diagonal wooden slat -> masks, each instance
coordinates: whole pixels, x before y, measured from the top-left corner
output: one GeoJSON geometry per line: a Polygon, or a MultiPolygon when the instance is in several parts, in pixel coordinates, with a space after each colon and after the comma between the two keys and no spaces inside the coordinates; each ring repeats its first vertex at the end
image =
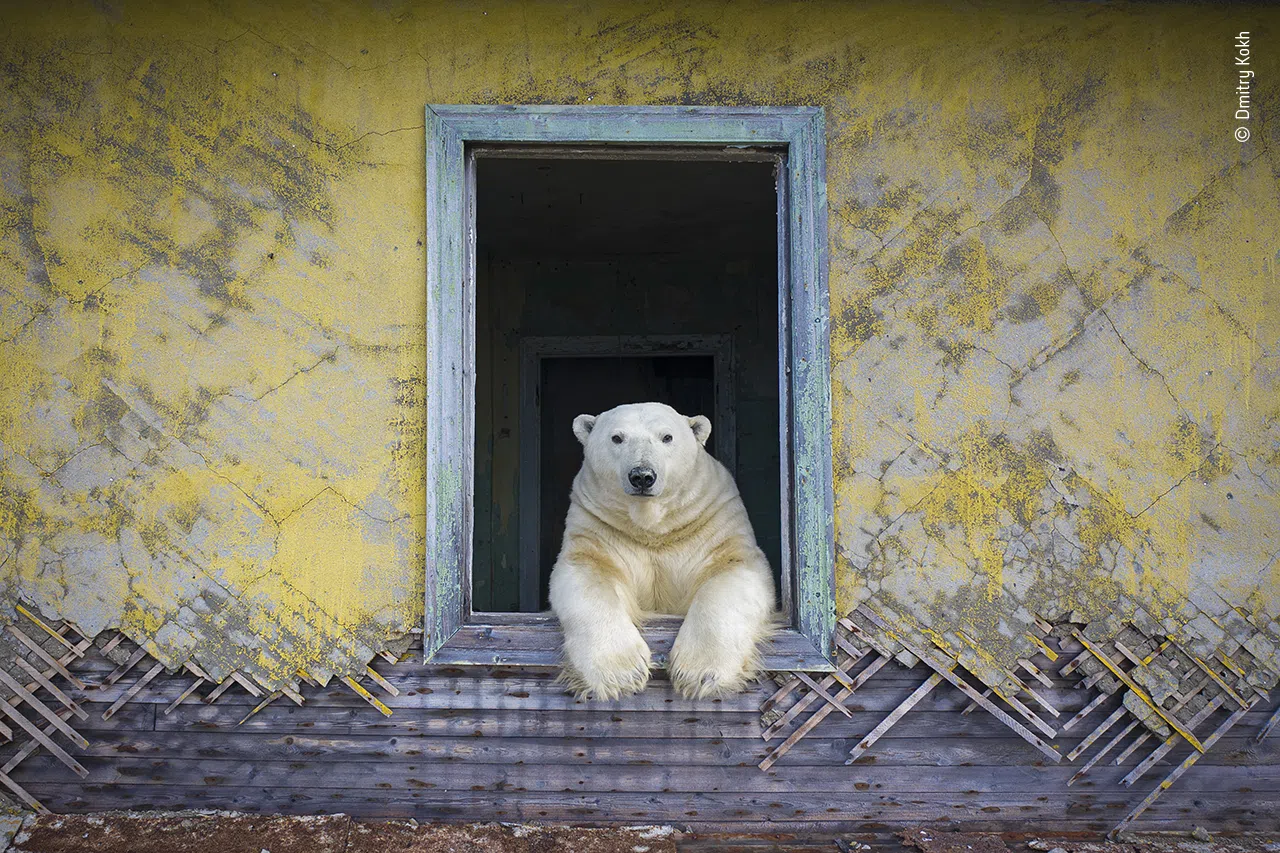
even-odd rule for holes
{"type": "MultiPolygon", "coordinates": [[[[985,710],[1055,762],[1060,762],[1062,755],[1050,745],[1023,726],[985,697],[971,685],[955,674],[954,669],[957,664],[949,660],[945,663],[938,661],[933,653],[916,646],[904,637],[895,635],[896,639],[914,655],[925,662],[951,684],[975,701],[985,710]]],[[[863,604],[857,609],[860,613],[883,629],[890,630],[888,625],[876,614],[863,604]]]]}
{"type": "Polygon", "coordinates": [[[385,716],[388,717],[392,716],[392,711],[353,679],[349,676],[343,676],[341,680],[358,695],[385,716]]]}
{"type": "Polygon", "coordinates": [[[1026,636],[1032,640],[1035,645],[1039,648],[1039,653],[1042,654],[1052,663],[1056,662],[1059,658],[1059,653],[1053,649],[1049,647],[1043,639],[1032,634],[1028,633],[1026,636]]]}
{"type": "Polygon", "coordinates": [[[1097,646],[1085,638],[1079,630],[1074,630],[1073,635],[1090,652],[1140,699],[1150,707],[1174,730],[1200,752],[1204,752],[1204,747],[1194,734],[1173,716],[1165,711],[1122,669],[1116,664],[1097,646]]]}
{"type": "Polygon", "coordinates": [[[1109,698],[1112,694],[1100,693],[1095,697],[1061,727],[1061,732],[1067,732],[1088,716],[1109,698]]]}
{"type": "Polygon", "coordinates": [[[1266,738],[1280,723],[1280,706],[1276,710],[1261,728],[1255,738],[1255,743],[1262,743],[1266,738]]]}
{"type": "MultiPolygon", "coordinates": [[[[802,672],[797,672],[796,674],[804,684],[808,686],[813,693],[831,705],[835,711],[836,710],[851,718],[851,712],[825,690],[822,686],[806,673],[802,672]]],[[[827,676],[833,680],[833,676],[827,676]]]]}
{"type": "Polygon", "coordinates": [[[204,702],[210,705],[214,704],[221,695],[229,689],[232,685],[236,683],[232,678],[228,677],[220,683],[208,694],[204,698],[204,702]]]}
{"type": "Polygon", "coordinates": [[[1046,688],[1053,689],[1055,685],[1051,679],[1031,661],[1021,657],[1018,662],[1021,667],[1046,688]]]}
{"type": "Polygon", "coordinates": [[[233,671],[229,677],[234,680],[244,688],[248,693],[256,698],[261,698],[264,694],[263,690],[249,679],[237,671],[233,671]]]}
{"type": "Polygon", "coordinates": [[[20,656],[15,658],[15,662],[33,678],[39,686],[46,690],[75,715],[81,719],[87,719],[88,715],[68,696],[41,672],[24,658],[20,656]]]}
{"type": "Polygon", "coordinates": [[[764,713],[775,707],[784,700],[802,683],[799,678],[792,675],[772,694],[761,704],[760,709],[761,713],[764,713]]]}
{"type": "Polygon", "coordinates": [[[15,604],[15,609],[60,644],[77,658],[81,657],[83,652],[77,650],[75,646],[62,635],[47,624],[20,604],[15,604]]]}
{"type": "Polygon", "coordinates": [[[101,716],[104,721],[110,719],[121,708],[141,691],[163,668],[163,664],[157,662],[110,706],[101,716]]]}
{"type": "Polygon", "coordinates": [[[1068,762],[1073,762],[1091,746],[1099,738],[1104,734],[1128,712],[1127,708],[1121,705],[1075,747],[1067,756],[1068,762]]]}
{"type": "Polygon", "coordinates": [[[1140,724],[1140,720],[1135,719],[1104,745],[1094,755],[1081,769],[1068,780],[1067,785],[1069,786],[1085,776],[1099,760],[1103,758],[1131,732],[1140,724]]]}
{"type": "Polygon", "coordinates": [[[1091,656],[1087,649],[1081,652],[1059,671],[1059,675],[1064,678],[1069,676],[1091,656]]]}
{"type": "Polygon", "coordinates": [[[935,672],[918,687],[850,751],[849,758],[844,762],[846,766],[852,764],[872,746],[917,704],[931,692],[943,680],[941,675],[935,672]]]}
{"type": "MultiPolygon", "coordinates": [[[[43,717],[60,732],[83,749],[88,747],[88,741],[68,725],[46,706],[7,673],[4,669],[0,667],[0,682],[13,691],[24,702],[43,717]]],[[[7,705],[10,709],[9,703],[0,703],[7,705]]]]}
{"type": "MultiPolygon", "coordinates": [[[[1157,800],[1159,796],[1180,778],[1210,748],[1250,711],[1257,700],[1245,708],[1235,710],[1215,731],[1206,738],[1202,749],[1192,752],[1172,771],[1131,811],[1119,822],[1107,836],[1112,840],[1157,800]]],[[[1217,697],[1217,701],[1221,702],[1221,697],[1217,697]]]]}
{"type": "Polygon", "coordinates": [[[205,679],[198,677],[169,705],[162,711],[165,717],[178,707],[193,693],[202,685],[205,683],[205,679]]]}
{"type": "Polygon", "coordinates": [[[0,702],[0,709],[37,741],[74,772],[82,778],[88,776],[88,771],[48,736],[26,718],[7,702],[0,702]]]}
{"type": "Polygon", "coordinates": [[[33,652],[47,665],[51,667],[79,689],[84,690],[87,686],[84,682],[70,672],[62,662],[55,659],[38,644],[11,624],[6,626],[9,632],[33,652]]]}
{"type": "Polygon", "coordinates": [[[0,783],[11,790],[20,799],[36,811],[43,814],[50,813],[48,809],[21,786],[10,778],[6,773],[0,772],[0,783]]]}
{"type": "Polygon", "coordinates": [[[386,680],[370,666],[366,666],[366,674],[381,688],[390,695],[394,697],[400,694],[399,690],[386,680]]]}
{"type": "MultiPolygon", "coordinates": [[[[783,742],[758,764],[760,770],[767,770],[792,748],[801,739],[815,728],[833,710],[829,704],[823,704],[783,742]]],[[[855,680],[853,688],[845,688],[837,695],[842,701],[853,693],[885,665],[891,659],[877,653],[877,657],[867,665],[855,680]]]]}
{"type": "Polygon", "coordinates": [[[116,683],[145,657],[149,655],[144,648],[139,647],[121,664],[109,674],[105,678],[103,682],[106,685],[112,685],[116,683]]]}
{"type": "Polygon", "coordinates": [[[235,725],[241,725],[281,696],[283,695],[281,691],[275,691],[264,698],[247,714],[235,725]]]}
{"type": "MultiPolygon", "coordinates": [[[[1121,780],[1121,785],[1130,786],[1158,761],[1176,746],[1180,735],[1174,734],[1168,738],[1121,780]]],[[[1215,712],[1225,701],[1222,695],[1213,698],[1207,705],[1191,718],[1190,722],[1192,726],[1198,725],[1215,712]]]]}

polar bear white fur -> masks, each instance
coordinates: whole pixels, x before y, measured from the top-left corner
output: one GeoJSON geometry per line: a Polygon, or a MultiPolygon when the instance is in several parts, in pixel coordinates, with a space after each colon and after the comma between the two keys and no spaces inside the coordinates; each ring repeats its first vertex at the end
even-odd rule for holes
{"type": "Polygon", "coordinates": [[[572,426],[584,449],[584,462],[573,483],[562,548],[550,578],[550,602],[564,632],[563,682],[582,698],[611,699],[642,690],[649,678],[650,652],[638,628],[650,615],[671,614],[685,616],[672,650],[670,673],[675,686],[687,697],[717,696],[739,690],[758,673],[758,647],[775,625],[775,600],[772,573],[755,537],[733,478],[704,448],[712,427],[706,416],[686,417],[667,405],[652,402],[622,405],[597,416],[579,414],[572,426]]]}

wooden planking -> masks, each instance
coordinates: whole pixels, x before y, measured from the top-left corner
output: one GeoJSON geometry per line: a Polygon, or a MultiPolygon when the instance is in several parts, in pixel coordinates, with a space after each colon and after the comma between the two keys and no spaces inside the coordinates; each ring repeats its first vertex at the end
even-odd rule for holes
{"type": "MultiPolygon", "coordinates": [[[[141,790],[109,785],[59,785],[42,788],[45,804],[56,811],[81,812],[120,809],[216,808],[254,813],[326,814],[343,812],[362,819],[410,815],[420,820],[472,821],[480,814],[501,821],[567,821],[582,825],[669,823],[696,829],[741,829],[745,822],[768,821],[770,829],[847,830],[850,823],[872,822],[889,826],[947,817],[946,825],[951,829],[996,830],[1034,820],[1038,831],[1069,830],[1106,831],[1115,819],[1115,805],[1091,795],[1016,797],[929,795],[899,796],[852,792],[813,796],[747,796],[677,793],[615,794],[568,794],[468,792],[443,792],[435,790],[301,790],[266,787],[152,786],[141,790]]],[[[1280,830],[1280,796],[1266,795],[1244,804],[1237,794],[1178,796],[1172,792],[1135,822],[1135,829],[1185,828],[1187,820],[1215,816],[1215,825],[1251,831],[1280,830]]]]}
{"type": "MultiPolygon", "coordinates": [[[[1245,716],[1253,703],[1249,703],[1243,708],[1239,708],[1227,717],[1205,740],[1203,746],[1197,745],[1197,751],[1189,754],[1136,806],[1118,823],[1108,835],[1108,839],[1113,839],[1122,831],[1131,824],[1145,811],[1150,808],[1165,791],[1196,763],[1201,756],[1219,740],[1245,716]]],[[[1200,779],[1197,787],[1202,789],[1204,780],[1200,779]]],[[[1239,790],[1244,790],[1246,786],[1241,786],[1239,790]]]]}
{"type": "MultiPolygon", "coordinates": [[[[547,678],[513,678],[501,679],[466,677],[417,678],[391,673],[383,677],[400,692],[398,696],[382,695],[381,699],[389,708],[442,709],[526,708],[540,710],[630,710],[720,712],[755,712],[768,696],[760,689],[715,700],[689,700],[677,693],[664,678],[654,678],[643,693],[610,702],[577,700],[547,678]]],[[[919,684],[921,676],[913,672],[907,679],[887,677],[892,666],[877,673],[871,683],[844,702],[851,711],[890,711],[919,684]]],[[[326,689],[307,691],[306,702],[312,707],[356,708],[363,702],[344,685],[332,684],[326,689]]],[[[947,686],[936,690],[918,704],[916,711],[950,711],[962,709],[971,700],[947,686]]],[[[180,679],[171,679],[153,686],[129,702],[167,705],[191,685],[180,679]]],[[[84,694],[95,701],[109,703],[118,700],[128,685],[118,685],[84,694]]],[[[259,700],[236,690],[220,697],[218,705],[255,705],[259,700]]],[[[1083,697],[1080,691],[1060,691],[1061,699],[1074,707],[1083,697]]]]}
{"type": "MultiPolygon", "coordinates": [[[[485,816],[519,820],[533,809],[598,821],[690,821],[757,826],[759,820],[836,826],[864,820],[893,824],[944,817],[986,821],[994,829],[1032,816],[1040,827],[1060,816],[1074,828],[1105,832],[1140,796],[1117,783],[1130,768],[1103,762],[1069,789],[1066,784],[1078,767],[1053,765],[988,715],[960,716],[968,697],[940,684],[850,768],[842,766],[844,755],[920,685],[921,671],[890,666],[849,699],[850,719],[834,714],[765,774],[755,768],[770,746],[761,740],[758,708],[777,688],[768,682],[728,703],[688,703],[660,680],[625,707],[576,704],[550,682],[551,670],[470,670],[377,664],[399,696],[382,696],[397,708],[391,719],[373,713],[344,684],[311,690],[303,708],[277,701],[244,719],[257,700],[232,690],[224,707],[185,703],[165,717],[166,698],[190,685],[190,677],[158,678],[106,723],[99,715],[134,682],[86,692],[90,748],[76,756],[90,772],[80,810],[120,806],[198,805],[261,808],[275,796],[295,812],[319,798],[334,810],[370,816],[450,816],[458,800],[486,803],[485,816]],[[698,797],[697,816],[681,815],[675,810],[698,797]],[[628,807],[643,811],[645,802],[662,813],[618,816],[628,807]],[[448,707],[455,702],[503,707],[448,707]]],[[[1234,736],[1203,757],[1195,772],[1166,794],[1134,826],[1150,828],[1193,819],[1212,828],[1259,828],[1265,806],[1280,790],[1280,742],[1254,743],[1253,735],[1272,713],[1260,708],[1243,716],[1234,736]]],[[[63,808],[70,775],[49,755],[34,755],[14,771],[12,780],[50,808],[63,808]]],[[[1114,707],[1103,705],[1086,727],[1054,744],[1063,752],[1079,746],[1114,707]]],[[[1043,691],[1070,714],[1090,698],[1088,693],[1054,687],[1043,691]]],[[[1158,775],[1168,774],[1191,750],[1184,743],[1159,761],[1158,775]]],[[[83,666],[101,675],[110,669],[90,656],[83,666]]]]}
{"type": "MultiPolygon", "coordinates": [[[[203,730],[152,731],[148,729],[129,731],[127,743],[101,736],[90,737],[90,747],[79,754],[94,757],[128,756],[179,759],[196,757],[235,760],[304,760],[312,762],[363,762],[431,761],[482,764],[616,765],[639,764],[694,766],[719,766],[755,765],[770,752],[770,745],[754,738],[537,737],[470,737],[412,734],[312,734],[296,730],[289,734],[253,731],[229,733],[203,730]]],[[[896,737],[897,728],[882,740],[878,749],[854,763],[859,766],[892,767],[942,767],[963,765],[996,768],[1034,764],[1038,752],[1016,739],[970,738],[933,739],[896,737]]],[[[783,767],[834,766],[842,762],[855,738],[822,738],[815,734],[793,746],[783,767]]],[[[1280,749],[1261,751],[1251,748],[1251,737],[1227,738],[1200,760],[1200,765],[1264,766],[1280,764],[1280,749]]],[[[1157,767],[1173,767],[1173,760],[1164,760],[1157,767]]]]}
{"type": "MultiPolygon", "coordinates": [[[[889,773],[875,766],[805,766],[801,772],[780,766],[764,772],[751,765],[738,766],[627,765],[479,764],[414,760],[379,763],[310,762],[304,759],[273,761],[194,758],[182,762],[121,755],[104,758],[81,756],[88,784],[170,785],[201,784],[232,786],[264,785],[311,789],[439,789],[449,791],[639,792],[808,793],[815,794],[865,791],[903,795],[960,793],[1012,796],[1063,795],[1075,768],[1057,764],[1009,766],[996,770],[990,766],[896,767],[889,773]]],[[[1217,765],[1198,769],[1196,793],[1231,792],[1246,788],[1256,796],[1280,792],[1280,766],[1245,767],[1217,765]]],[[[38,794],[41,785],[68,781],[66,770],[56,758],[41,754],[25,761],[14,777],[38,794]]],[[[1071,790],[1076,792],[1114,788],[1114,776],[1108,780],[1086,779],[1071,790]]]]}
{"type": "MultiPolygon", "coordinates": [[[[245,722],[240,728],[246,731],[355,733],[425,733],[433,735],[492,737],[561,737],[588,736],[761,738],[760,715],[744,712],[660,713],[641,711],[578,710],[571,713],[532,713],[527,709],[489,710],[430,710],[396,713],[385,719],[362,704],[341,708],[298,707],[276,702],[245,722]]],[[[896,737],[936,738],[955,737],[1000,739],[1008,733],[1001,723],[986,715],[962,717],[954,713],[915,710],[893,729],[896,737]]],[[[211,730],[234,727],[244,715],[244,706],[209,706],[187,703],[155,721],[156,730],[211,730]]],[[[861,738],[883,718],[882,712],[854,712],[851,719],[834,714],[822,723],[822,736],[861,738]]]]}
{"type": "MultiPolygon", "coordinates": [[[[548,667],[558,665],[562,638],[559,628],[552,622],[530,620],[530,624],[467,624],[459,626],[446,646],[437,651],[432,660],[434,664],[460,666],[492,665],[548,667]]],[[[760,647],[762,664],[766,669],[789,670],[830,671],[833,667],[815,648],[812,639],[794,629],[781,629],[760,647]]],[[[652,652],[652,666],[656,669],[665,669],[678,627],[671,619],[644,626],[642,633],[652,652]]],[[[486,619],[494,614],[482,614],[486,619]]]]}

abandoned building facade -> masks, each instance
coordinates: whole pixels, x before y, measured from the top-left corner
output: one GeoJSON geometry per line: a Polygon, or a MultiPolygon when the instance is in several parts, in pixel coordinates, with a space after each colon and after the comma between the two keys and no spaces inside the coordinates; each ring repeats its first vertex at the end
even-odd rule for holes
{"type": "Polygon", "coordinates": [[[101,5],[73,0],[0,11],[5,92],[0,113],[0,794],[30,809],[185,808],[440,819],[823,829],[926,822],[969,828],[1280,830],[1280,582],[1280,218],[1274,114],[1280,63],[1260,49],[1251,55],[1250,117],[1235,118],[1236,36],[1277,31],[1278,11],[1260,6],[996,4],[964,12],[938,5],[807,3],[226,3],[101,5]],[[677,621],[646,626],[656,674],[644,692],[612,702],[576,700],[555,683],[559,630],[547,611],[547,584],[581,451],[569,427],[574,415],[652,399],[712,420],[708,449],[732,471],[776,579],[784,623],[763,654],[768,675],[744,694],[687,700],[663,676],[677,621]]]}

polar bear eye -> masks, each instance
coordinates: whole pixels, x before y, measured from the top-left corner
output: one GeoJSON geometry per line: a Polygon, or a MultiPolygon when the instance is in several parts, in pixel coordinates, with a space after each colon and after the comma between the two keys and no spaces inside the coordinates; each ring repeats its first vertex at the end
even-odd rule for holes
{"type": "Polygon", "coordinates": [[[614,444],[621,444],[624,440],[622,434],[615,434],[611,437],[614,444]]]}
{"type": "Polygon", "coordinates": [[[674,437],[670,434],[665,434],[662,439],[663,443],[671,443],[674,437]]]}

